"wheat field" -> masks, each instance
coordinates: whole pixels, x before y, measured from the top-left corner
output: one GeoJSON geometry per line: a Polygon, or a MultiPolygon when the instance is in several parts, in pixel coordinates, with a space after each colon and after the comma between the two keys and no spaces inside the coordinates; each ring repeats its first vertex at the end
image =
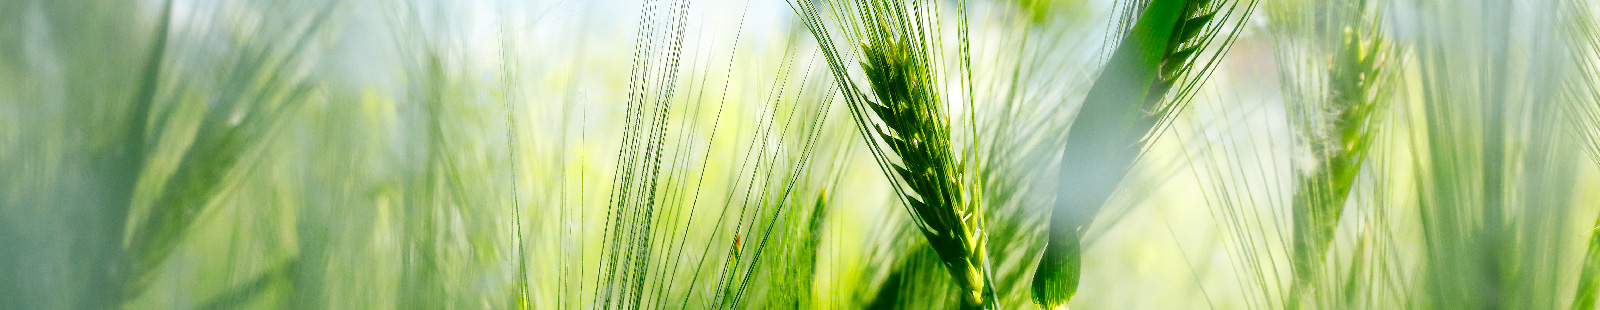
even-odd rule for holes
{"type": "Polygon", "coordinates": [[[1600,302],[1600,6],[1596,0],[0,0],[0,309],[1596,309],[1600,302]]]}

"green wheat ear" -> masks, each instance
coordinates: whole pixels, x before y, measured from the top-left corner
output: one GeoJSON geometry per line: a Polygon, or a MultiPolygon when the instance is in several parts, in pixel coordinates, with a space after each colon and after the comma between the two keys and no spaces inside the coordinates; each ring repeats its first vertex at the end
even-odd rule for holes
{"type": "Polygon", "coordinates": [[[1303,286],[1309,285],[1319,271],[1353,185],[1371,147],[1377,127],[1378,103],[1383,95],[1377,86],[1383,74],[1386,47],[1379,34],[1379,22],[1376,12],[1370,12],[1364,0],[1334,2],[1322,7],[1306,8],[1317,12],[1301,13],[1307,16],[1327,14],[1333,17],[1332,23],[1317,23],[1309,27],[1312,42],[1303,62],[1279,66],[1291,80],[1288,88],[1296,90],[1289,99],[1294,129],[1317,161],[1315,169],[1300,176],[1293,202],[1294,239],[1292,263],[1296,286],[1289,298],[1297,298],[1303,286]],[[1295,72],[1302,65],[1306,68],[1324,68],[1295,72]]]}
{"type": "MultiPolygon", "coordinates": [[[[1203,0],[1150,0],[1115,49],[1104,70],[1096,79],[1072,124],[1062,154],[1056,207],[1051,217],[1049,240],[1033,278],[1034,301],[1044,308],[1054,308],[1068,302],[1075,293],[1080,276],[1082,251],[1080,234],[1123,179],[1147,142],[1145,137],[1170,118],[1192,90],[1198,77],[1185,77],[1194,71],[1201,77],[1216,61],[1199,56],[1217,37],[1230,15],[1246,16],[1256,3],[1203,0]],[[1176,87],[1177,91],[1171,104],[1166,104],[1169,92],[1176,87]]],[[[1237,34],[1237,26],[1221,41],[1223,49],[1237,34]]],[[[1138,9],[1140,2],[1131,2],[1130,10],[1138,9]]]]}
{"type": "MultiPolygon", "coordinates": [[[[941,94],[941,68],[936,68],[940,58],[937,2],[888,0],[856,0],[845,3],[828,3],[831,20],[842,25],[844,35],[849,42],[859,42],[853,49],[871,92],[856,86],[849,76],[850,70],[831,40],[815,5],[809,2],[794,3],[823,50],[836,80],[841,86],[857,125],[884,173],[892,182],[919,229],[963,291],[961,300],[967,308],[992,308],[994,295],[990,282],[983,220],[985,212],[978,186],[964,175],[965,164],[956,158],[951,139],[951,130],[941,94]]],[[[970,70],[963,61],[961,67],[952,71],[952,79],[962,79],[957,85],[970,88],[970,70]]],[[[958,24],[962,26],[961,44],[965,45],[965,9],[958,9],[958,24]]],[[[970,98],[970,90],[965,90],[953,98],[970,98]]]]}

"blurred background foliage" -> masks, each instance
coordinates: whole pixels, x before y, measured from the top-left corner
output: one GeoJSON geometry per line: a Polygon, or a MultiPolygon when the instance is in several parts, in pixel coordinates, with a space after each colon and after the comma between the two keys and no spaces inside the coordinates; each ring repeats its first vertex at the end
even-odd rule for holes
{"type": "MultiPolygon", "coordinates": [[[[942,309],[963,307],[962,292],[866,146],[815,35],[791,1],[347,0],[0,0],[0,309],[595,309],[942,309]]],[[[1593,0],[1281,0],[1252,3],[1217,30],[1232,36],[1210,52],[1215,62],[1181,79],[1183,91],[1154,97],[1176,106],[1140,142],[1137,161],[1082,231],[1082,269],[1069,309],[1594,308],[1600,283],[1600,169],[1600,38],[1593,0]]],[[[981,199],[989,283],[998,309],[1036,309],[1029,287],[1044,249],[1059,184],[1066,133],[1113,52],[1147,4],[1169,0],[972,0],[938,2],[937,49],[970,49],[970,98],[946,98],[950,138],[981,199]]]]}

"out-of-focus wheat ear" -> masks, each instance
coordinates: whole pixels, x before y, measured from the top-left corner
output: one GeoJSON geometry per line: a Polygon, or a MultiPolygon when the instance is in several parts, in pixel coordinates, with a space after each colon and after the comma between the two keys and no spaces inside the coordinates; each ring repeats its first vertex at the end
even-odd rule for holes
{"type": "Polygon", "coordinates": [[[1080,243],[1066,238],[1081,238],[1080,233],[1092,220],[1126,175],[1149,141],[1176,113],[1242,28],[1230,20],[1249,15],[1257,1],[1171,0],[1155,0],[1147,2],[1135,1],[1127,3],[1124,16],[1138,16],[1115,47],[1109,60],[1089,91],[1069,130],[1061,157],[1056,205],[1050,221],[1050,239],[1037,267],[1033,283],[1036,303],[1049,309],[1068,303],[1078,286],[1063,284],[1080,279],[1082,250],[1080,243]]]}
{"type": "Polygon", "coordinates": [[[178,165],[165,179],[149,178],[139,182],[156,182],[164,187],[153,197],[143,217],[130,217],[124,256],[131,261],[123,287],[124,299],[135,298],[151,285],[163,264],[171,257],[207,209],[216,207],[210,203],[226,190],[241,186],[252,172],[247,168],[265,153],[269,143],[317,87],[314,83],[292,75],[289,71],[303,61],[309,62],[302,53],[311,50],[312,37],[328,29],[323,21],[338,6],[329,5],[306,17],[306,24],[262,31],[262,38],[241,42],[240,53],[233,55],[230,69],[223,82],[231,91],[214,97],[215,106],[208,106],[192,143],[180,152],[178,165]]]}
{"type": "Polygon", "coordinates": [[[1577,141],[1561,131],[1561,84],[1572,68],[1560,26],[1566,18],[1554,18],[1545,12],[1569,13],[1561,1],[1505,1],[1419,0],[1415,18],[1403,19],[1417,34],[1407,47],[1413,49],[1421,101],[1410,106],[1413,120],[1424,122],[1410,128],[1410,148],[1417,177],[1415,185],[1423,248],[1418,299],[1431,308],[1450,309],[1483,308],[1556,308],[1556,300],[1566,289],[1557,281],[1533,280],[1570,271],[1558,254],[1567,251],[1568,230],[1551,228],[1571,223],[1572,202],[1577,141]]]}
{"type": "MultiPolygon", "coordinates": [[[[1563,94],[1566,98],[1568,108],[1574,133],[1584,144],[1583,151],[1595,164],[1600,165],[1600,84],[1600,63],[1594,59],[1600,55],[1600,31],[1592,12],[1593,1],[1570,1],[1568,5],[1573,16],[1566,26],[1571,40],[1569,44],[1575,65],[1572,78],[1564,82],[1563,94]]],[[[1578,281],[1570,309],[1596,309],[1597,294],[1600,289],[1600,217],[1596,217],[1596,223],[1591,230],[1578,281]]]]}
{"type": "Polygon", "coordinates": [[[1285,36],[1279,40],[1280,76],[1284,78],[1285,99],[1297,141],[1316,163],[1303,165],[1298,175],[1292,204],[1293,236],[1291,263],[1294,281],[1288,297],[1290,306],[1297,306],[1323,271],[1323,262],[1358,175],[1373,145],[1386,93],[1379,85],[1387,80],[1390,49],[1382,38],[1379,12],[1364,1],[1352,0],[1285,8],[1275,27],[1285,36]]]}

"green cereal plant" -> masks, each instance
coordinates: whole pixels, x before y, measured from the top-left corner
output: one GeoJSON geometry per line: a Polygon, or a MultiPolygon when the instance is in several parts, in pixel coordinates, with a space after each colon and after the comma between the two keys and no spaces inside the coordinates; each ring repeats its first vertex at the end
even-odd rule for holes
{"type": "Polygon", "coordinates": [[[1180,109],[1193,87],[1215,63],[1217,57],[1199,57],[1218,42],[1224,50],[1238,32],[1239,27],[1227,28],[1229,17],[1248,15],[1256,1],[1243,2],[1204,0],[1155,0],[1128,3],[1125,16],[1138,16],[1116,46],[1103,70],[1095,81],[1069,129],[1061,158],[1060,182],[1049,228],[1049,241],[1033,278],[1034,301],[1043,307],[1053,309],[1069,301],[1077,289],[1082,261],[1081,234],[1127,173],[1156,129],[1180,109]]]}
{"type": "Polygon", "coordinates": [[[984,207],[979,188],[966,172],[967,163],[957,156],[946,104],[950,100],[970,100],[970,69],[966,63],[965,8],[958,8],[961,66],[953,71],[939,65],[943,57],[937,3],[929,1],[859,0],[839,3],[825,2],[829,19],[839,24],[847,41],[858,45],[843,47],[835,46],[816,5],[808,2],[794,3],[822,47],[836,80],[840,84],[857,126],[884,172],[894,186],[918,227],[962,290],[961,299],[967,308],[993,308],[994,293],[989,280],[987,250],[985,246],[984,207]],[[856,60],[867,82],[864,88],[852,82],[846,60],[856,60]],[[962,90],[956,94],[946,94],[949,81],[943,79],[954,79],[962,90]],[[852,52],[843,56],[839,50],[852,52]]]}
{"type": "Polygon", "coordinates": [[[1291,262],[1296,292],[1313,281],[1320,270],[1352,188],[1374,142],[1382,109],[1381,102],[1387,98],[1387,92],[1380,86],[1386,80],[1393,57],[1389,55],[1389,43],[1383,39],[1379,10],[1367,0],[1349,0],[1274,6],[1272,21],[1282,21],[1274,26],[1282,33],[1279,42],[1280,74],[1289,111],[1290,126],[1301,152],[1305,154],[1296,159],[1311,162],[1296,164],[1303,171],[1298,171],[1292,204],[1293,236],[1291,262]]]}

